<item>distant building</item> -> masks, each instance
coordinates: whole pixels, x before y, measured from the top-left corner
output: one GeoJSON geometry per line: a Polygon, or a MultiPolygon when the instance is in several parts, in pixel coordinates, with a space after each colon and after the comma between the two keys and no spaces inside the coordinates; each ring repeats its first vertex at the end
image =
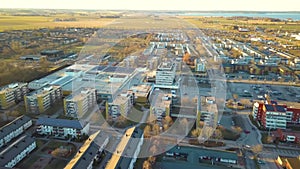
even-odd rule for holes
{"type": "Polygon", "coordinates": [[[148,102],[148,100],[150,93],[153,89],[153,85],[150,83],[146,83],[148,84],[143,84],[135,86],[132,86],[130,90],[134,93],[134,96],[135,102],[144,103],[148,102]]]}
{"type": "Polygon", "coordinates": [[[58,119],[41,117],[37,120],[36,124],[37,128],[36,130],[38,134],[43,135],[52,135],[56,137],[70,137],[75,138],[79,137],[83,135],[88,135],[89,129],[89,123],[76,120],[58,119]]]}
{"type": "Polygon", "coordinates": [[[115,119],[121,115],[125,117],[127,117],[128,114],[134,102],[134,96],[132,92],[126,92],[116,96],[116,98],[111,102],[106,102],[106,117],[111,117],[114,119],[115,119]]]}
{"type": "Polygon", "coordinates": [[[32,126],[32,121],[29,117],[25,116],[20,116],[11,122],[0,128],[0,147],[4,147],[3,146],[8,144],[11,140],[17,137],[23,133],[27,129],[31,126],[32,126]]]}
{"type": "Polygon", "coordinates": [[[36,91],[30,93],[24,96],[26,111],[32,113],[42,113],[44,112],[52,106],[56,101],[61,100],[62,96],[62,94],[61,87],[52,85],[52,86],[49,85],[45,87],[36,91]]]}
{"type": "Polygon", "coordinates": [[[206,66],[204,61],[199,59],[195,59],[194,61],[195,69],[196,72],[206,72],[206,66]]]}
{"type": "Polygon", "coordinates": [[[28,91],[27,83],[14,83],[10,84],[0,88],[0,109],[6,109],[14,105],[18,102],[22,100],[23,100],[24,96],[25,95],[29,92],[28,91]]]}
{"type": "Polygon", "coordinates": [[[36,144],[35,139],[29,136],[25,135],[23,135],[13,143],[8,146],[0,152],[0,166],[3,167],[12,168],[14,167],[31,152],[36,148],[36,144]]]}
{"type": "Polygon", "coordinates": [[[158,57],[152,57],[151,59],[147,60],[147,64],[146,62],[147,66],[147,68],[150,70],[156,70],[158,66],[160,63],[160,58],[158,57]]]}
{"type": "Polygon", "coordinates": [[[296,122],[298,125],[299,121],[300,115],[300,110],[298,109],[292,108],[288,108],[288,107],[284,105],[270,104],[258,103],[253,104],[253,109],[252,114],[255,120],[257,120],[263,127],[268,128],[277,128],[286,129],[288,124],[291,123],[295,124],[296,122]]]}
{"type": "Polygon", "coordinates": [[[64,58],[64,52],[61,50],[44,50],[40,53],[42,56],[46,56],[47,58],[47,60],[52,61],[57,61],[61,59],[63,56],[64,58]]]}
{"type": "Polygon", "coordinates": [[[123,58],[124,67],[132,68],[137,67],[138,63],[138,56],[130,56],[126,57],[124,60],[123,58]]]}
{"type": "Polygon", "coordinates": [[[84,114],[88,112],[89,109],[94,108],[92,107],[96,105],[96,90],[91,88],[83,88],[77,92],[73,93],[75,94],[70,95],[64,99],[64,108],[66,116],[68,116],[76,118],[81,118],[84,114]]]}
{"type": "Polygon", "coordinates": [[[141,150],[141,147],[143,143],[143,132],[141,129],[134,127],[127,129],[120,142],[117,146],[115,151],[112,155],[109,161],[105,167],[105,169],[133,169],[138,156],[141,150]]]}
{"type": "Polygon", "coordinates": [[[173,85],[174,85],[176,73],[176,65],[175,63],[167,62],[162,62],[158,67],[156,71],[156,79],[155,84],[161,86],[163,88],[169,88],[173,85]]]}
{"type": "Polygon", "coordinates": [[[90,136],[84,143],[80,148],[76,154],[71,160],[65,167],[64,169],[91,169],[93,168],[93,164],[101,158],[101,155],[104,149],[108,143],[109,141],[109,136],[102,133],[99,132],[101,131],[98,131],[90,136]],[[99,142],[99,146],[98,144],[99,142]]]}

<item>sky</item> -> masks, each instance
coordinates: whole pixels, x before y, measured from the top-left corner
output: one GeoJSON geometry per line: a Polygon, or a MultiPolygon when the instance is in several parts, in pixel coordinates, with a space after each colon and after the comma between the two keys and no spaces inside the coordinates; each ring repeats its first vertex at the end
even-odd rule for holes
{"type": "Polygon", "coordinates": [[[300,0],[0,0],[0,8],[26,8],[61,9],[92,9],[131,10],[188,10],[199,11],[222,10],[226,10],[233,11],[231,10],[246,11],[300,11],[300,0]]]}

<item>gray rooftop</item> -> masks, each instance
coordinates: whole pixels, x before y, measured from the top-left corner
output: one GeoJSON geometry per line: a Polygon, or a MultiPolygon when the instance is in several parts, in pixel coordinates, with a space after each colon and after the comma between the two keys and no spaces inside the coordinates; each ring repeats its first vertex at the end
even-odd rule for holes
{"type": "Polygon", "coordinates": [[[5,136],[19,128],[26,123],[32,119],[27,116],[22,115],[11,122],[0,128],[0,139],[3,139],[5,136]]]}
{"type": "Polygon", "coordinates": [[[72,120],[62,119],[58,119],[43,117],[41,117],[37,120],[36,125],[44,125],[48,126],[63,127],[68,128],[83,129],[85,126],[86,125],[82,122],[78,120],[72,120]]]}
{"type": "Polygon", "coordinates": [[[12,144],[10,145],[0,152],[0,166],[4,167],[4,166],[14,158],[25,149],[34,142],[36,141],[32,137],[25,135],[24,135],[22,136],[12,144]]]}

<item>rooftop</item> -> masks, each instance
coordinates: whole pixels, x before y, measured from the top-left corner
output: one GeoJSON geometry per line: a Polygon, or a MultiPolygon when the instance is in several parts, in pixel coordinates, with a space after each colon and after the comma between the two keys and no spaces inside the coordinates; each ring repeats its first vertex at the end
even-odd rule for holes
{"type": "Polygon", "coordinates": [[[34,142],[35,142],[35,139],[29,136],[25,135],[22,136],[18,138],[15,142],[11,144],[3,150],[0,153],[0,166],[4,166],[14,158],[25,149],[34,142]]]}
{"type": "Polygon", "coordinates": [[[58,119],[43,117],[41,117],[37,120],[36,125],[39,125],[51,126],[60,127],[70,128],[79,129],[83,129],[86,125],[86,123],[84,123],[78,120],[72,120],[62,119],[58,119]]]}
{"type": "Polygon", "coordinates": [[[89,137],[80,148],[76,154],[66,166],[65,169],[80,169],[87,168],[96,155],[99,150],[100,147],[94,142],[95,138],[97,137],[100,132],[100,130],[89,137]]]}
{"type": "Polygon", "coordinates": [[[16,89],[17,88],[21,86],[27,85],[27,83],[12,83],[7,85],[6,85],[2,87],[0,87],[0,93],[5,92],[16,89]]]}
{"type": "Polygon", "coordinates": [[[273,105],[265,104],[266,110],[266,111],[281,112],[286,112],[286,107],[281,105],[273,105]]]}
{"type": "Polygon", "coordinates": [[[157,70],[160,71],[170,71],[175,67],[175,63],[168,62],[164,62],[159,65],[157,70]]]}
{"type": "Polygon", "coordinates": [[[3,138],[13,131],[17,129],[32,119],[27,116],[23,115],[21,116],[16,118],[16,119],[9,123],[4,126],[3,125],[0,129],[0,139],[3,138]]]}

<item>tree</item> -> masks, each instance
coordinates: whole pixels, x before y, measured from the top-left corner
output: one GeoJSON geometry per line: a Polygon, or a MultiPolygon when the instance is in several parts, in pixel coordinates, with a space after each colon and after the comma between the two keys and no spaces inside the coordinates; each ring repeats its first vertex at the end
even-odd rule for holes
{"type": "Polygon", "coordinates": [[[256,154],[260,153],[263,149],[263,145],[262,144],[258,144],[253,146],[252,147],[251,149],[254,154],[256,154]]]}
{"type": "MultiPolygon", "coordinates": [[[[217,129],[215,130],[213,135],[216,140],[219,140],[223,139],[223,137],[222,133],[220,129],[217,129]]],[[[217,142],[218,141],[216,141],[216,142],[217,142]]]]}
{"type": "Polygon", "coordinates": [[[147,160],[145,160],[143,164],[143,169],[152,169],[152,167],[151,163],[147,160]]]}
{"type": "Polygon", "coordinates": [[[144,137],[147,137],[145,138],[150,137],[151,128],[148,124],[144,129],[144,137]]]}
{"type": "Polygon", "coordinates": [[[164,123],[169,126],[173,124],[173,121],[171,117],[170,116],[166,116],[164,119],[164,123]]]}
{"type": "Polygon", "coordinates": [[[200,136],[202,129],[200,128],[199,128],[192,130],[191,133],[193,137],[197,137],[200,136]]]}
{"type": "Polygon", "coordinates": [[[154,133],[154,135],[158,135],[160,132],[160,126],[158,124],[154,124],[152,128],[154,133]]]}

